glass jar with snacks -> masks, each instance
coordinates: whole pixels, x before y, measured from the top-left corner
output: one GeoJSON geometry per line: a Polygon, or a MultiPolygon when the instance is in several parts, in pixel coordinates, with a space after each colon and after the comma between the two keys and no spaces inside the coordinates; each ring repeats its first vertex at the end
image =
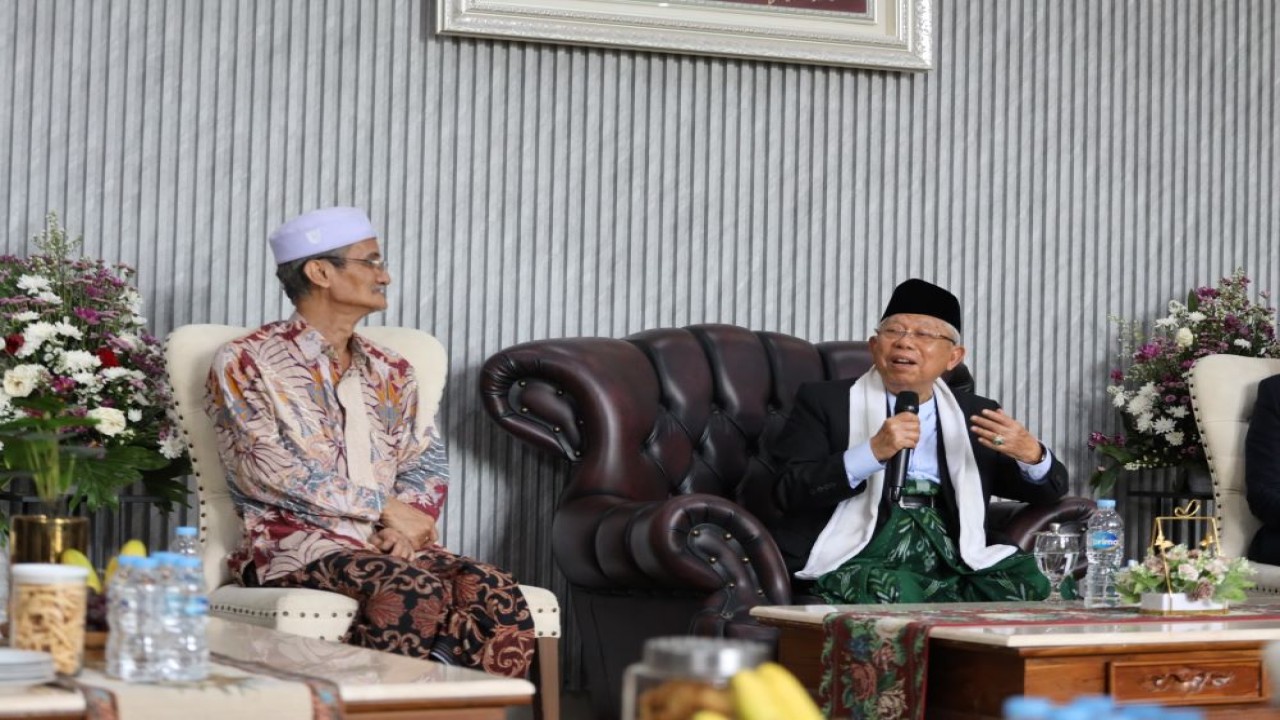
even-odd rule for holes
{"type": "Polygon", "coordinates": [[[54,667],[59,673],[70,674],[78,673],[83,664],[87,590],[87,568],[67,565],[32,563],[12,564],[9,613],[10,631],[10,647],[47,652],[52,655],[54,667]]]}
{"type": "Polygon", "coordinates": [[[762,643],[733,639],[680,636],[652,638],[645,643],[642,660],[629,666],[624,676],[622,720],[688,720],[701,711],[733,717],[733,699],[728,684],[730,678],[738,671],[755,667],[768,659],[768,648],[762,643]]]}

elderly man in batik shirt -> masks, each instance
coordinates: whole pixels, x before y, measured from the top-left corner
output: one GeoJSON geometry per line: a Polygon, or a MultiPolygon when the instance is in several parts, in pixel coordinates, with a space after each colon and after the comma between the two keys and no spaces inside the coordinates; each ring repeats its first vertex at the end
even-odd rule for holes
{"type": "Polygon", "coordinates": [[[282,283],[297,312],[289,320],[270,324],[224,346],[215,356],[208,383],[208,411],[214,420],[231,493],[246,526],[243,544],[228,560],[233,574],[248,586],[305,587],[341,593],[360,601],[361,610],[345,640],[361,646],[474,667],[511,676],[526,674],[534,643],[531,614],[513,578],[499,569],[455,554],[438,545],[437,522],[447,494],[448,458],[434,418],[418,415],[418,387],[407,360],[355,333],[355,324],[369,313],[385,309],[389,275],[371,222],[355,208],[330,208],[307,213],[283,225],[270,239],[282,283]]]}

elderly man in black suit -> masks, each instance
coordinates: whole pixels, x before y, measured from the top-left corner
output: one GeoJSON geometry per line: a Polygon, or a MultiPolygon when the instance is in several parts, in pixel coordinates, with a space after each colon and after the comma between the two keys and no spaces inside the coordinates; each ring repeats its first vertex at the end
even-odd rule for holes
{"type": "Polygon", "coordinates": [[[1057,501],[1068,489],[1067,470],[1033,434],[990,399],[950,390],[940,378],[964,359],[959,301],[949,291],[916,278],[897,286],[869,343],[875,367],[858,379],[802,385],[793,411],[773,450],[781,470],[774,493],[785,513],[772,529],[789,569],[815,593],[831,602],[930,602],[1043,599],[1050,589],[1031,557],[986,530],[986,506],[992,495],[1039,504],[1057,501]],[[912,449],[900,498],[892,501],[886,465],[904,449],[912,449]],[[918,396],[918,412],[895,412],[901,393],[910,391],[918,396]]]}

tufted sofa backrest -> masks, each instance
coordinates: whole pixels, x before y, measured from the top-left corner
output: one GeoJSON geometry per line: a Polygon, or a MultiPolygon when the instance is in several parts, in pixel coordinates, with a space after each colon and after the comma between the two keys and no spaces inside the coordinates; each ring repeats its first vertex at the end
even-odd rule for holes
{"type": "MultiPolygon", "coordinates": [[[[797,389],[803,382],[856,377],[872,366],[867,342],[839,341],[814,344],[786,334],[754,331],[731,325],[710,324],[644,331],[623,339],[577,338],[537,341],[514,346],[488,359],[482,373],[481,388],[488,411],[514,435],[565,457],[576,465],[562,501],[599,493],[620,494],[637,501],[656,500],[677,494],[708,493],[734,500],[766,522],[775,511],[770,497],[774,472],[768,449],[788,418],[797,389]]],[[[972,389],[972,378],[962,364],[947,378],[951,386],[972,389]]]]}

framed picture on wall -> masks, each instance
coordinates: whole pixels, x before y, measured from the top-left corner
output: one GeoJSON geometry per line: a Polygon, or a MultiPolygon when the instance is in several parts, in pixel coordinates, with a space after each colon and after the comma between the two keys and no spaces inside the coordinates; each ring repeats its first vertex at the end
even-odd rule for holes
{"type": "Polygon", "coordinates": [[[444,34],[537,41],[840,66],[922,70],[932,69],[932,0],[437,0],[437,30],[444,34]]]}

